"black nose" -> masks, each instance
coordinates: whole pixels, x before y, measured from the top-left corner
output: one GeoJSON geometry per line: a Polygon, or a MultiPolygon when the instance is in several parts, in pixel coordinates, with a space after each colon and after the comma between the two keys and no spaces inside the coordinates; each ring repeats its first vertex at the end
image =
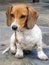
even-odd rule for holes
{"type": "Polygon", "coordinates": [[[12,28],[13,30],[17,30],[17,26],[15,25],[13,25],[12,28]]]}

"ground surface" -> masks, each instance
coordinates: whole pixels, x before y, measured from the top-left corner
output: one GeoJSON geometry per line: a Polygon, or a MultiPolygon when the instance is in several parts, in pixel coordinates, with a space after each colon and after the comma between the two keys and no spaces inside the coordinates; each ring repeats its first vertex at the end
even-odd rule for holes
{"type": "MultiPolygon", "coordinates": [[[[42,61],[37,58],[37,55],[35,50],[33,49],[29,54],[25,54],[25,57],[22,59],[17,59],[13,56],[15,55],[13,55],[9,52],[8,52],[3,55],[2,56],[2,51],[9,46],[9,41],[10,37],[12,34],[12,33],[11,29],[6,26],[6,17],[5,13],[7,9],[11,4],[10,3],[8,4],[0,4],[0,65],[4,65],[2,64],[6,65],[10,65],[8,64],[13,65],[49,65],[49,60],[45,61],[42,61]]],[[[39,13],[39,17],[37,21],[37,23],[41,29],[43,34],[43,43],[44,41],[43,46],[44,50],[43,48],[44,51],[47,55],[49,58],[49,3],[34,3],[36,4],[31,3],[27,3],[27,4],[32,6],[37,9],[37,10],[39,13]],[[44,45],[44,43],[45,43],[45,44],[44,45]]]]}

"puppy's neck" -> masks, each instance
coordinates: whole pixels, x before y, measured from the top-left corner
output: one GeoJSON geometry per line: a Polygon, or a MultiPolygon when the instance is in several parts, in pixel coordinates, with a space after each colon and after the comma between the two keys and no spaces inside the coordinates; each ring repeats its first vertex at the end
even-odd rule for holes
{"type": "Polygon", "coordinates": [[[24,27],[24,28],[21,29],[20,32],[27,32],[32,31],[32,29],[28,29],[24,27]]]}
{"type": "Polygon", "coordinates": [[[33,33],[34,29],[38,26],[36,25],[31,29],[29,29],[25,28],[25,27],[18,31],[22,32],[26,32],[24,31],[28,32],[30,31],[31,32],[32,31],[33,33]]]}

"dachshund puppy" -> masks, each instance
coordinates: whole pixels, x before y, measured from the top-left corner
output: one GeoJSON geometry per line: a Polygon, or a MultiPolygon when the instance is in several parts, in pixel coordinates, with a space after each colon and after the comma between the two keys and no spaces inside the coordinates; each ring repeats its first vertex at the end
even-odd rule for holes
{"type": "Polygon", "coordinates": [[[44,52],[43,53],[42,46],[42,34],[40,29],[36,24],[37,19],[39,15],[37,11],[32,7],[24,4],[17,4],[10,6],[6,13],[7,19],[7,25],[10,26],[13,31],[16,32],[16,36],[14,32],[10,39],[10,49],[12,53],[15,53],[15,57],[20,58],[22,58],[24,54],[23,55],[23,50],[32,50],[32,48],[36,45],[37,54],[39,59],[43,60],[47,60],[48,58],[44,52]],[[16,37],[16,41],[15,39],[16,37]]]}

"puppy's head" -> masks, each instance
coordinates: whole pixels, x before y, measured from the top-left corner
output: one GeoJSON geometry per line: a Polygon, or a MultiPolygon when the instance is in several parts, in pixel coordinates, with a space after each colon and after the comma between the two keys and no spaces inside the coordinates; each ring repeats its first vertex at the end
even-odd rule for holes
{"type": "Polygon", "coordinates": [[[22,4],[16,4],[18,5],[13,5],[10,7],[9,8],[6,13],[7,19],[7,25],[12,27],[13,30],[20,30],[25,27],[25,28],[30,29],[32,29],[34,26],[38,17],[38,13],[37,12],[33,7],[22,4]]]}

